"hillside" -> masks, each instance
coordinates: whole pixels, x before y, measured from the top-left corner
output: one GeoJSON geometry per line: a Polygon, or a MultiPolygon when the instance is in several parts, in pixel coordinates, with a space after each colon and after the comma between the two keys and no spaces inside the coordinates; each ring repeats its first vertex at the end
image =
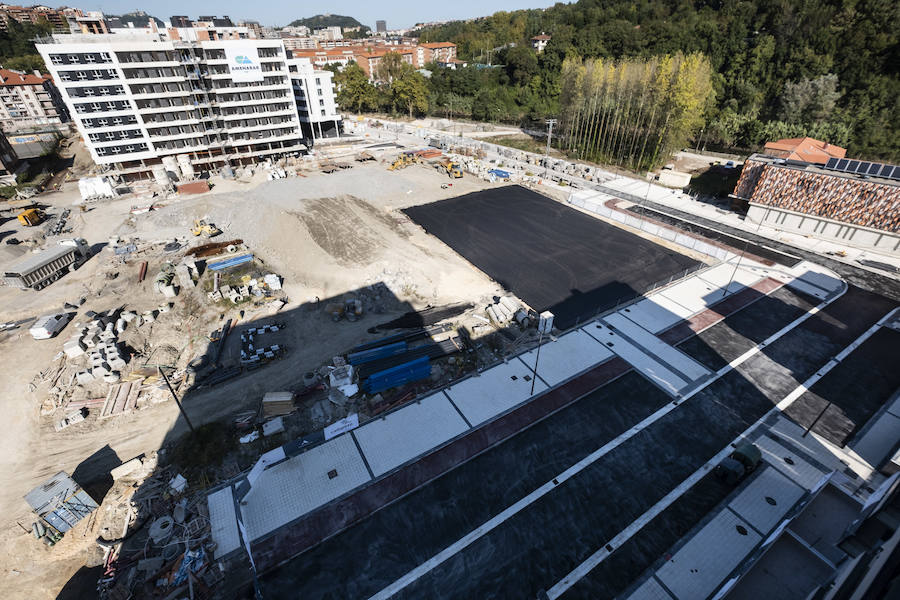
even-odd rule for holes
{"type": "Polygon", "coordinates": [[[486,63],[491,56],[484,52],[510,43],[525,44],[529,38],[544,31],[553,37],[533,73],[552,98],[559,98],[559,74],[565,57],[616,59],[700,52],[709,58],[714,74],[715,102],[706,115],[701,141],[711,147],[756,149],[767,139],[808,135],[847,147],[851,155],[894,162],[900,161],[900,28],[900,3],[883,0],[862,0],[850,4],[841,0],[824,0],[812,3],[786,3],[757,0],[724,3],[711,0],[683,3],[648,0],[636,3],[624,0],[583,0],[570,4],[559,3],[547,9],[500,12],[485,18],[450,23],[416,32],[423,41],[454,41],[460,57],[486,63]]]}
{"type": "Polygon", "coordinates": [[[340,15],[324,14],[311,17],[299,19],[291,22],[288,26],[305,26],[311,29],[316,29],[325,27],[338,26],[343,28],[352,27],[360,27],[366,30],[371,29],[367,26],[363,25],[353,17],[340,15]]]}
{"type": "Polygon", "coordinates": [[[147,27],[151,19],[156,21],[157,26],[164,27],[164,22],[160,19],[151,15],[138,11],[139,12],[127,13],[120,15],[106,15],[107,21],[114,27],[127,27],[126,22],[133,22],[136,28],[142,28],[147,27]]]}

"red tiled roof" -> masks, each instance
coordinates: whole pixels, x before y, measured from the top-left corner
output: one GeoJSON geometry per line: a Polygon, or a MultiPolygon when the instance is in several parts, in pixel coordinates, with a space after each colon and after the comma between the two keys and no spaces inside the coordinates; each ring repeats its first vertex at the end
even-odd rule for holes
{"type": "Polygon", "coordinates": [[[30,85],[41,85],[47,80],[51,78],[50,75],[37,76],[30,73],[27,74],[6,69],[0,69],[0,85],[5,86],[30,85]]]}
{"type": "Polygon", "coordinates": [[[847,149],[811,138],[791,138],[765,143],[765,153],[776,157],[802,161],[817,164],[825,164],[831,158],[844,158],[847,149]]]}
{"type": "Polygon", "coordinates": [[[434,49],[439,48],[445,48],[456,47],[456,44],[449,42],[438,42],[434,43],[426,43],[420,44],[421,46],[434,49]]]}

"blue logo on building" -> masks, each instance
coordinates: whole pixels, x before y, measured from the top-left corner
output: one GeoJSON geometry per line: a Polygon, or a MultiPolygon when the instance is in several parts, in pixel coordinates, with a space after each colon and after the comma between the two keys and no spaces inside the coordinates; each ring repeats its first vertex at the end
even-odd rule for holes
{"type": "Polygon", "coordinates": [[[253,64],[251,59],[249,57],[241,55],[237,55],[239,56],[235,56],[235,62],[238,64],[253,64]]]}

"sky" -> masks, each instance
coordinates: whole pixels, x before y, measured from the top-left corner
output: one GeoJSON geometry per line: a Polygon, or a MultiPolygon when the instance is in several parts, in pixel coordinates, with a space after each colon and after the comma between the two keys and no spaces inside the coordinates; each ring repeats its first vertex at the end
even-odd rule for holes
{"type": "Polygon", "coordinates": [[[386,19],[388,29],[408,28],[418,22],[459,19],[490,15],[496,11],[548,7],[557,2],[546,0],[456,0],[452,2],[429,2],[394,0],[329,0],[325,2],[278,0],[199,0],[149,0],[142,2],[138,0],[84,0],[69,3],[85,10],[100,10],[109,14],[120,14],[140,9],[167,22],[172,15],[185,15],[195,18],[200,15],[228,15],[234,21],[244,19],[258,21],[262,24],[283,26],[296,19],[308,17],[325,12],[351,16],[374,29],[376,19],[386,19]]]}

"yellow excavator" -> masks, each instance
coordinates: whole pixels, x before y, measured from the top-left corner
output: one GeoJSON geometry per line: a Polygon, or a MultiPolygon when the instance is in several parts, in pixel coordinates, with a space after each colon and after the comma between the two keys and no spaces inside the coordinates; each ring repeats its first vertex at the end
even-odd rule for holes
{"type": "Polygon", "coordinates": [[[198,219],[194,221],[194,226],[191,230],[192,234],[195,236],[205,235],[206,237],[211,238],[221,234],[222,232],[215,224],[206,222],[206,220],[198,219]]]}

